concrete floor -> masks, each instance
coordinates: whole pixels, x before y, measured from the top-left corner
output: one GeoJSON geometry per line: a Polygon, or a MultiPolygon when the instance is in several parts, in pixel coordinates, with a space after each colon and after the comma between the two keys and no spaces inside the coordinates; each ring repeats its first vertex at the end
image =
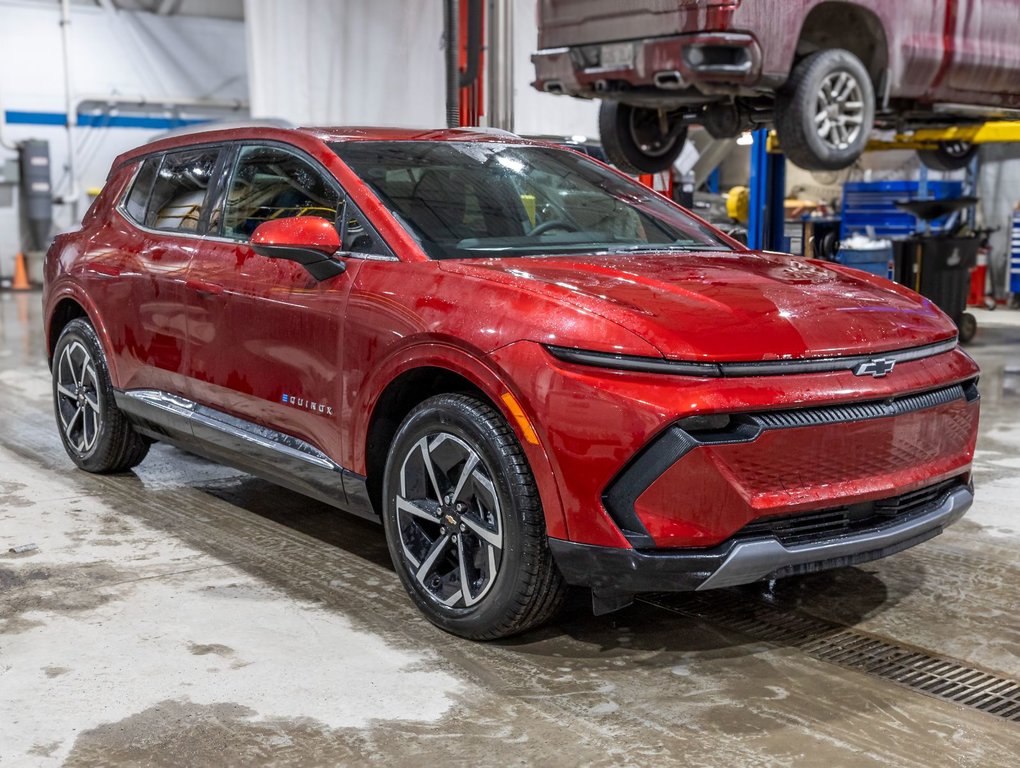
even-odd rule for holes
{"type": "Polygon", "coordinates": [[[1020,313],[983,313],[981,333],[970,349],[982,365],[983,424],[976,466],[978,502],[965,520],[929,543],[878,563],[755,587],[644,601],[610,617],[592,618],[584,595],[574,597],[556,624],[522,639],[483,645],[451,638],[422,620],[405,597],[388,560],[381,529],[266,483],[160,445],[135,472],[112,478],[76,472],[60,447],[52,414],[37,294],[4,295],[0,304],[0,766],[146,766],[404,764],[541,765],[1016,766],[1020,757],[1020,723],[931,696],[844,661],[830,651],[863,639],[892,653],[925,652],[1015,682],[1020,676],[1020,313]],[[15,555],[8,548],[29,543],[38,549],[15,555]]]}

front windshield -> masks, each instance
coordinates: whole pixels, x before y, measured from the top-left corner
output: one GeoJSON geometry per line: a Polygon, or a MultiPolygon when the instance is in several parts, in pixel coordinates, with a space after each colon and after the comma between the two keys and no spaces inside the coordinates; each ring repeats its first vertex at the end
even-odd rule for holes
{"type": "Polygon", "coordinates": [[[716,233],[636,182],[628,181],[574,152],[548,147],[484,142],[355,141],[333,144],[334,152],[370,186],[432,259],[483,258],[602,252],[732,250],[716,233]]]}

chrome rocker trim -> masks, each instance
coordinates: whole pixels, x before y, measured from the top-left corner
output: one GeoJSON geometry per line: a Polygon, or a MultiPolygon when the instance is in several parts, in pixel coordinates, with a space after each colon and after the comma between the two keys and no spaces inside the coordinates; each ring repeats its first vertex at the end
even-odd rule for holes
{"type": "Polygon", "coordinates": [[[182,397],[158,390],[140,389],[115,392],[115,402],[140,433],[220,463],[224,463],[312,497],[323,502],[375,521],[379,519],[369,500],[364,477],[342,467],[319,449],[300,439],[208,407],[182,397]]]}

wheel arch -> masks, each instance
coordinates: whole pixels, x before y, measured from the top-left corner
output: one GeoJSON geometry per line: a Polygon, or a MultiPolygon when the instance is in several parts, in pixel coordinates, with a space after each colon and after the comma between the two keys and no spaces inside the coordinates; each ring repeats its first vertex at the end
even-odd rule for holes
{"type": "Polygon", "coordinates": [[[827,0],[813,7],[805,18],[797,39],[797,44],[787,71],[791,71],[796,61],[816,51],[837,48],[848,50],[860,59],[871,77],[878,102],[882,99],[881,89],[883,77],[889,66],[889,50],[885,24],[875,12],[859,5],[841,0],[827,0]]]}
{"type": "MultiPolygon", "coordinates": [[[[528,441],[519,423],[502,397],[508,393],[520,404],[519,395],[490,366],[460,350],[454,350],[444,345],[428,345],[401,356],[401,362],[392,367],[387,374],[375,378],[381,386],[371,388],[379,393],[363,412],[367,416],[354,425],[353,433],[357,471],[364,472],[370,500],[377,512],[381,512],[382,478],[389,446],[401,423],[416,405],[435,395],[458,392],[475,395],[497,410],[512,428],[527,456],[539,490],[549,535],[565,537],[565,520],[561,502],[550,462],[543,446],[528,441]]],[[[524,413],[539,434],[539,428],[530,414],[524,413]]]]}
{"type": "Polygon", "coordinates": [[[46,342],[47,362],[51,366],[55,347],[61,333],[68,323],[79,317],[88,320],[95,330],[102,345],[111,379],[117,387],[118,379],[115,360],[112,354],[107,330],[94,306],[83,292],[72,287],[65,287],[50,300],[46,316],[46,342]]]}

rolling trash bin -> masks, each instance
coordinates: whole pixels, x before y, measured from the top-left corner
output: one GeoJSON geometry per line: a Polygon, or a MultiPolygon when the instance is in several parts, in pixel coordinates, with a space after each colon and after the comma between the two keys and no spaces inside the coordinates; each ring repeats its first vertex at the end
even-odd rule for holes
{"type": "Polygon", "coordinates": [[[976,264],[981,238],[972,236],[929,237],[917,236],[903,241],[903,257],[900,273],[900,282],[929,299],[954,320],[959,330],[961,342],[968,342],[975,336],[977,326],[975,317],[966,311],[971,279],[969,275],[976,264]]]}
{"type": "Polygon", "coordinates": [[[850,267],[871,273],[884,278],[894,279],[894,260],[893,245],[891,241],[882,239],[876,240],[857,235],[842,241],[838,251],[835,255],[835,261],[850,267]]]}

